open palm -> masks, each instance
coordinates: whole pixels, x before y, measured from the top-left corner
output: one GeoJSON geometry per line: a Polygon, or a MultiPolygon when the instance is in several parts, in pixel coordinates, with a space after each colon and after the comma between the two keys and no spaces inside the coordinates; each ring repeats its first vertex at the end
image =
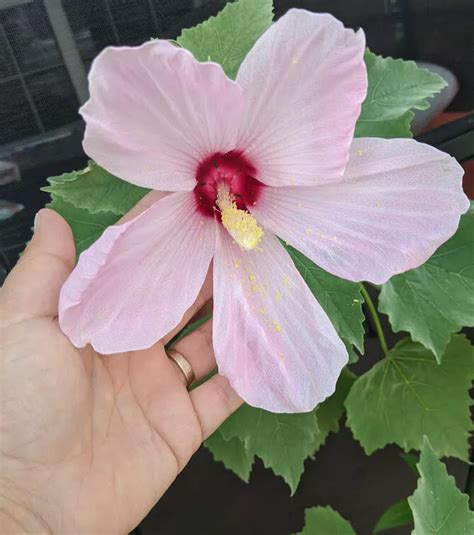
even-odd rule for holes
{"type": "MultiPolygon", "coordinates": [[[[241,401],[223,377],[216,375],[191,392],[187,390],[182,373],[166,354],[163,346],[211,296],[211,283],[207,280],[197,300],[174,331],[153,347],[145,350],[104,357],[89,347],[77,350],[60,331],[56,317],[59,289],[73,266],[74,246],[70,229],[61,217],[49,210],[43,210],[38,220],[35,235],[21,260],[1,289],[0,312],[2,318],[0,423],[0,490],[3,532],[7,531],[100,534],[125,533],[132,529],[158,500],[206,437],[240,405],[241,401]]],[[[215,368],[211,337],[211,325],[207,323],[180,341],[176,347],[191,364],[198,380],[215,368]]]]}

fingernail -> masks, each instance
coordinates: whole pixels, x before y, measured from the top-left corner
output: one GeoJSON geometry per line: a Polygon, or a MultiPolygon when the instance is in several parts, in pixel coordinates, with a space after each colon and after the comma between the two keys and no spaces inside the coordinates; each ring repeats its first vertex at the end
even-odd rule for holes
{"type": "Polygon", "coordinates": [[[37,232],[40,224],[40,220],[42,215],[42,210],[41,210],[37,212],[34,219],[34,224],[33,229],[35,234],[37,232]]]}

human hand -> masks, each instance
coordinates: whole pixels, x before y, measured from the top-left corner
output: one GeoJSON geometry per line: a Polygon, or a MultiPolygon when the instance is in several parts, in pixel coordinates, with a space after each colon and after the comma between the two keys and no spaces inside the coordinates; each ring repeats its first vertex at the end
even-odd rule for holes
{"type": "MultiPolygon", "coordinates": [[[[65,221],[52,210],[39,211],[34,235],[23,256],[6,281],[0,292],[0,313],[2,324],[0,348],[0,525],[2,533],[116,534],[131,531],[159,499],[202,443],[242,402],[223,376],[216,375],[188,393],[183,374],[165,353],[164,346],[211,297],[212,284],[209,276],[196,302],[188,311],[180,324],[161,341],[149,349],[103,357],[90,347],[76,349],[59,329],[57,318],[59,290],[73,267],[75,252],[71,231],[65,221]]],[[[215,366],[211,336],[211,321],[197,329],[174,346],[191,363],[197,379],[205,377],[215,366]]],[[[155,199],[148,197],[127,216],[135,215],[155,199]]]]}

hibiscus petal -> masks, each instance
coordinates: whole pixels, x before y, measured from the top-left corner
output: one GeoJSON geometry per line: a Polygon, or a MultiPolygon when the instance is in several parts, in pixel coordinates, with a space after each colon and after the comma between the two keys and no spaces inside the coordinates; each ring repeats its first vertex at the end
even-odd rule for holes
{"type": "Polygon", "coordinates": [[[285,250],[273,234],[265,234],[261,250],[243,251],[234,243],[228,233],[220,227],[217,242],[214,263],[214,308],[213,331],[214,346],[219,372],[228,378],[232,386],[248,404],[274,412],[305,412],[311,410],[333,392],[342,368],[347,362],[347,352],[325,312],[316,301],[285,250]]]}
{"type": "Polygon", "coordinates": [[[193,193],[179,192],[163,198],[133,220],[121,225],[109,227],[91,247],[81,254],[78,264],[62,288],[59,305],[59,320],[61,328],[75,346],[82,347],[90,342],[99,353],[107,354],[147,348],[160,339],[179,323],[184,313],[194,302],[203,284],[214,251],[215,233],[213,219],[202,217],[196,210],[193,193]]]}
{"type": "Polygon", "coordinates": [[[195,183],[194,174],[198,160],[218,150],[225,152],[234,148],[243,105],[242,92],[238,85],[226,77],[221,67],[214,63],[198,63],[191,53],[162,40],[155,40],[138,47],[106,48],[95,60],[89,75],[90,99],[80,110],[86,124],[84,147],[86,153],[113,174],[132,183],[149,188],[173,191],[192,189],[195,183]]]}
{"type": "Polygon", "coordinates": [[[424,263],[440,245],[456,232],[461,214],[468,210],[469,202],[462,190],[463,169],[453,158],[438,150],[410,139],[392,139],[360,138],[353,141],[351,156],[342,183],[311,188],[264,188],[258,204],[251,209],[258,222],[268,227],[324,269],[343,278],[357,281],[365,280],[381,285],[393,275],[416,267],[424,263]]]}
{"type": "Polygon", "coordinates": [[[238,148],[242,149],[259,171],[257,178],[266,184],[277,186],[296,184],[312,185],[340,179],[346,165],[356,122],[367,90],[367,79],[364,61],[365,36],[361,30],[355,33],[329,14],[315,14],[301,9],[291,9],[258,40],[241,65],[236,81],[243,87],[246,106],[238,141],[238,148]]]}

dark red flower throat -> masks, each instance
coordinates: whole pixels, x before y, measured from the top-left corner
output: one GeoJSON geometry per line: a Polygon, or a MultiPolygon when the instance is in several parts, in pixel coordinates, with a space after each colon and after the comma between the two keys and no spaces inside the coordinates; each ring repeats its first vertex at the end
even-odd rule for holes
{"type": "Polygon", "coordinates": [[[256,205],[263,184],[255,178],[256,170],[246,157],[239,151],[231,151],[227,153],[214,153],[199,163],[196,173],[197,185],[193,188],[199,210],[206,216],[213,216],[218,213],[216,203],[219,186],[225,186],[228,190],[229,194],[239,209],[247,210],[247,206],[256,205]]]}

